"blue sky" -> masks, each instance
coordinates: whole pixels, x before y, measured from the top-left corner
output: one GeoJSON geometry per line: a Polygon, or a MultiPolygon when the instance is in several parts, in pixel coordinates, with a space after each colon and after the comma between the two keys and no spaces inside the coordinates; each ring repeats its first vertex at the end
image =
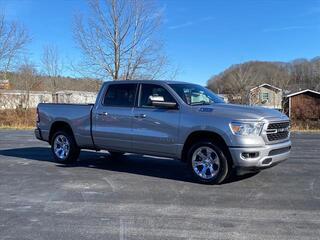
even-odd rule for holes
{"type": "MultiPolygon", "coordinates": [[[[207,80],[213,75],[217,74],[231,65],[251,60],[272,61],[288,61],[298,58],[312,58],[320,55],[320,0],[241,0],[158,0],[158,5],[164,13],[164,24],[162,30],[162,35],[165,42],[166,51],[172,63],[178,66],[180,73],[176,80],[188,81],[205,85],[207,80]]],[[[56,44],[66,60],[79,58],[79,52],[74,43],[72,35],[72,24],[74,14],[78,11],[87,12],[87,4],[85,0],[0,0],[0,9],[5,9],[8,18],[21,21],[30,32],[33,40],[29,47],[34,63],[39,63],[43,44],[56,44]]]]}

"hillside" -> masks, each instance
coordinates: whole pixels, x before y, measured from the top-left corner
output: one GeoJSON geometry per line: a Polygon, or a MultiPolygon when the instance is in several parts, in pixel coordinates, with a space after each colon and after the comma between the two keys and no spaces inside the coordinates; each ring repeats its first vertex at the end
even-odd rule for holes
{"type": "Polygon", "coordinates": [[[311,60],[302,59],[298,59],[291,62],[276,62],[254,61],[246,62],[241,64],[233,65],[221,73],[209,79],[207,84],[209,88],[216,92],[228,94],[245,94],[251,88],[263,83],[268,83],[276,86],[288,91],[295,91],[308,88],[318,91],[320,90],[320,58],[318,57],[311,60]]]}

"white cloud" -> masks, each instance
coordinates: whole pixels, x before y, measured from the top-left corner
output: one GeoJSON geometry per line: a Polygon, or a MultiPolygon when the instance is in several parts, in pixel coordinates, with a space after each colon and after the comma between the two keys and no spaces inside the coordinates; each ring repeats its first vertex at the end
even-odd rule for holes
{"type": "Polygon", "coordinates": [[[292,30],[307,29],[315,29],[320,27],[318,26],[306,26],[308,25],[304,26],[295,25],[291,26],[288,26],[276,28],[268,28],[261,30],[264,32],[275,32],[288,31],[292,30]]]}
{"type": "Polygon", "coordinates": [[[178,29],[190,26],[194,24],[194,22],[193,21],[189,21],[181,24],[169,26],[168,28],[172,30],[177,29],[178,29]]]}
{"type": "Polygon", "coordinates": [[[211,16],[206,16],[208,17],[204,17],[197,20],[191,21],[187,21],[183,23],[175,25],[172,25],[168,27],[171,30],[173,30],[187,27],[198,24],[204,22],[210,21],[214,18],[211,16]]]}

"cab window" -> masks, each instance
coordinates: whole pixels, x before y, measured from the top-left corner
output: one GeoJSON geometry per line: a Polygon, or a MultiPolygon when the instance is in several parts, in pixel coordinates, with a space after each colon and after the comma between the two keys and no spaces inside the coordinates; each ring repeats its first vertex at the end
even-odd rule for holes
{"type": "Polygon", "coordinates": [[[104,98],[103,105],[106,106],[129,107],[133,107],[134,105],[135,98],[137,86],[137,84],[111,84],[108,88],[106,94],[104,98]]]}
{"type": "Polygon", "coordinates": [[[174,98],[172,96],[166,89],[159,85],[153,84],[142,84],[141,88],[141,92],[140,97],[139,107],[154,108],[156,107],[152,105],[152,100],[167,102],[176,102],[174,98]]]}

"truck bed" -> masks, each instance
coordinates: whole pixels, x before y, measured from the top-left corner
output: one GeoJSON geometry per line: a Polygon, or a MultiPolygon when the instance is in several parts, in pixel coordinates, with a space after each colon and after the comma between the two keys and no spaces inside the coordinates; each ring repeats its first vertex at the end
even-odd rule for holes
{"type": "Polygon", "coordinates": [[[42,133],[42,137],[45,141],[49,141],[49,132],[53,123],[55,122],[55,124],[60,121],[68,123],[72,130],[76,141],[78,146],[88,148],[94,148],[94,146],[91,135],[92,128],[91,124],[92,120],[91,118],[92,116],[91,111],[92,113],[93,104],[66,104],[42,103],[38,105],[39,118],[41,119],[39,127],[42,133]]]}

